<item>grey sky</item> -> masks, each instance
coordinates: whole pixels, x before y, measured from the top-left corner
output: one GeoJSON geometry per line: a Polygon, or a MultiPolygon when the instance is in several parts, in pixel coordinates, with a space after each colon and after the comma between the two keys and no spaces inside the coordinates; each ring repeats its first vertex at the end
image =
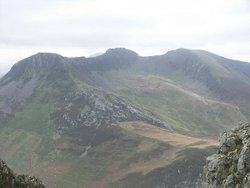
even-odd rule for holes
{"type": "Polygon", "coordinates": [[[104,52],[107,48],[121,47],[125,47],[133,50],[142,55],[162,54],[170,50],[182,47],[187,48],[204,49],[227,57],[246,61],[250,62],[250,0],[133,0],[25,0],[0,0],[0,75],[8,71],[12,65],[21,59],[38,52],[52,52],[61,54],[67,56],[87,56],[99,52],[104,52]]]}

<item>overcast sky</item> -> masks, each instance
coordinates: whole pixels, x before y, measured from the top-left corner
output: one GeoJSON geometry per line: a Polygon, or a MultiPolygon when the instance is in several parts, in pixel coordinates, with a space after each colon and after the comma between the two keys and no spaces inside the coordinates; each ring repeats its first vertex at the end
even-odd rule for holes
{"type": "Polygon", "coordinates": [[[250,62],[250,0],[0,0],[0,75],[7,72],[12,65],[21,59],[39,52],[51,52],[58,53],[65,56],[88,56],[100,52],[105,52],[108,48],[121,47],[125,47],[133,50],[142,55],[162,54],[170,50],[182,47],[184,48],[201,49],[207,50],[221,55],[227,57],[250,62]]]}

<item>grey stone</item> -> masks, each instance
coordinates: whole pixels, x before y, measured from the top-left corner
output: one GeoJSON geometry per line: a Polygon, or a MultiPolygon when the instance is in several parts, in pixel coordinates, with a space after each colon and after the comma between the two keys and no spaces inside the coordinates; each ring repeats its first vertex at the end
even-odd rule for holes
{"type": "Polygon", "coordinates": [[[204,176],[205,178],[203,184],[203,188],[245,188],[250,187],[250,126],[250,123],[241,124],[236,128],[230,132],[221,134],[220,143],[218,153],[208,157],[206,166],[204,168],[204,176]]]}

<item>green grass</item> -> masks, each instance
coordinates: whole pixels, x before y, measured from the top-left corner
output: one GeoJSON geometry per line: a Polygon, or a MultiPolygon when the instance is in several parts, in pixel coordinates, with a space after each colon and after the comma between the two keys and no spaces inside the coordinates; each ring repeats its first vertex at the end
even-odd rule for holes
{"type": "Polygon", "coordinates": [[[170,149],[166,145],[158,141],[140,136],[119,128],[115,130],[115,134],[119,135],[117,138],[101,143],[90,149],[88,155],[84,158],[74,155],[67,155],[67,159],[63,159],[66,161],[70,161],[71,165],[71,169],[66,173],[59,177],[56,187],[61,188],[74,187],[78,188],[83,187],[89,187],[89,181],[100,181],[106,174],[108,169],[111,165],[116,163],[120,164],[119,168],[124,169],[128,168],[129,165],[133,165],[140,161],[147,161],[153,158],[158,158],[164,151],[170,149]],[[143,140],[146,140],[151,143],[149,147],[144,150],[139,149],[140,145],[143,140]]]}
{"type": "Polygon", "coordinates": [[[81,131],[75,130],[70,131],[56,140],[52,140],[55,130],[53,123],[50,119],[50,114],[53,110],[53,102],[45,103],[41,102],[44,95],[42,92],[26,104],[20,111],[15,114],[15,117],[7,121],[1,121],[0,132],[0,149],[5,152],[0,156],[7,161],[10,167],[20,173],[26,173],[31,174],[37,170],[36,166],[40,166],[45,163],[48,164],[42,167],[48,169],[48,173],[56,173],[56,187],[65,188],[72,187],[76,188],[89,187],[89,181],[98,181],[104,177],[109,166],[116,162],[121,164],[121,168],[125,168],[130,165],[142,160],[149,160],[152,158],[158,158],[161,153],[166,149],[157,141],[139,136],[130,132],[117,128],[102,130],[98,135],[96,144],[90,149],[88,155],[83,158],[79,157],[85,146],[75,142],[80,138],[84,137],[84,134],[93,134],[99,130],[86,132],[85,128],[81,131]],[[50,168],[56,164],[61,165],[68,164],[66,172],[53,172],[50,168]],[[152,146],[140,151],[139,147],[142,140],[148,140],[152,146]],[[70,146],[67,150],[61,150],[56,148],[56,144],[64,143],[70,146]]]}
{"type": "Polygon", "coordinates": [[[184,150],[180,151],[179,154],[182,158],[177,159],[170,164],[167,165],[160,168],[157,168],[146,174],[141,173],[139,172],[127,175],[127,176],[120,179],[107,185],[106,188],[125,188],[132,187],[139,188],[144,187],[142,188],[163,187],[183,187],[183,183],[187,183],[185,187],[195,187],[194,184],[197,179],[200,175],[201,170],[202,172],[203,165],[205,165],[205,158],[209,155],[215,151],[210,148],[204,149],[191,148],[184,150]]]}
{"type": "Polygon", "coordinates": [[[170,126],[175,130],[181,133],[193,135],[217,135],[222,131],[229,129],[236,125],[240,121],[246,119],[243,114],[239,111],[238,107],[228,104],[223,103],[219,101],[215,101],[204,98],[186,89],[174,82],[165,78],[149,75],[139,75],[137,74],[133,75],[128,73],[130,72],[121,70],[116,72],[110,72],[107,76],[107,80],[110,84],[115,92],[126,98],[133,103],[150,112],[155,116],[170,126]],[[121,75],[122,75],[123,80],[116,79],[121,75]]]}
{"type": "MultiPolygon", "coordinates": [[[[54,75],[53,71],[45,82],[52,82],[36,92],[33,98],[15,114],[15,117],[8,120],[0,122],[0,146],[1,156],[10,164],[11,168],[23,173],[30,173],[30,167],[40,165],[47,163],[43,168],[53,166],[67,164],[66,170],[62,172],[54,172],[48,169],[48,173],[55,175],[56,188],[66,188],[70,187],[75,188],[89,188],[89,181],[98,181],[105,177],[107,170],[112,164],[117,163],[120,169],[126,169],[143,161],[149,161],[152,159],[160,159],[164,153],[169,149],[168,145],[152,139],[146,138],[118,128],[102,130],[86,130],[88,128],[69,130],[57,140],[53,139],[55,131],[54,123],[51,120],[50,113],[54,111],[55,106],[60,106],[59,98],[62,98],[62,93],[70,94],[80,88],[84,90],[88,91],[94,87],[88,85],[75,79],[75,81],[67,71],[59,70],[54,75]],[[97,134],[95,142],[90,149],[87,156],[80,158],[81,154],[87,146],[88,140],[84,142],[79,142],[85,138],[92,137],[93,134],[97,134]],[[140,145],[144,140],[149,144],[141,150],[140,145]],[[62,149],[56,147],[61,144],[67,145],[62,149]],[[57,79],[59,74],[63,78],[57,79]]],[[[197,135],[216,134],[227,127],[232,126],[244,118],[237,108],[216,101],[206,100],[192,92],[183,88],[175,82],[162,77],[151,76],[139,69],[141,68],[136,66],[129,70],[114,70],[107,73],[104,77],[106,82],[110,84],[111,89],[117,94],[121,95],[129,102],[164,122],[177,132],[193,135],[197,135]],[[137,75],[136,77],[131,74],[137,75]]],[[[182,73],[178,72],[168,77],[174,77],[174,80],[185,79],[182,73]]],[[[132,182],[142,180],[146,177],[139,172],[139,179],[134,178],[132,182]]],[[[131,179],[127,178],[118,183],[117,186],[123,183],[127,184],[131,179]]],[[[100,89],[94,91],[101,95],[108,95],[100,89]]],[[[115,101],[117,98],[111,98],[110,101],[115,101]]]]}
{"type": "Polygon", "coordinates": [[[106,172],[107,167],[111,165],[114,161],[121,161],[129,157],[135,153],[140,140],[137,135],[135,135],[128,133],[123,133],[119,131],[115,134],[119,134],[119,138],[102,143],[90,149],[90,150],[87,156],[83,158],[73,155],[69,155],[71,163],[72,163],[71,170],[69,171],[60,178],[57,183],[57,187],[65,188],[68,187],[75,187],[77,184],[79,188],[83,186],[88,187],[86,183],[92,180],[97,180],[104,176],[106,172]],[[131,143],[129,143],[129,139],[131,143]]]}
{"type": "Polygon", "coordinates": [[[20,111],[15,114],[15,117],[7,121],[0,122],[1,126],[0,131],[0,147],[6,151],[3,156],[8,162],[12,168],[20,170],[27,170],[29,165],[34,158],[38,158],[42,160],[46,156],[53,150],[53,137],[54,128],[53,124],[50,120],[50,113],[53,109],[52,105],[48,103],[41,103],[42,93],[30,101],[20,111]]]}

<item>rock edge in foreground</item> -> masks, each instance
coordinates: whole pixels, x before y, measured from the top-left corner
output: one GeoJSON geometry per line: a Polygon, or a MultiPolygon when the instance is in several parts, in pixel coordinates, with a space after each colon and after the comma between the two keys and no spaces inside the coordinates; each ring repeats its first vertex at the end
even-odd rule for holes
{"type": "Polygon", "coordinates": [[[23,175],[17,175],[7,166],[5,162],[0,159],[0,187],[3,188],[45,188],[44,184],[38,179],[37,178],[33,176],[23,175]]]}
{"type": "Polygon", "coordinates": [[[203,188],[243,188],[250,187],[250,123],[242,123],[230,132],[226,132],[221,135],[219,149],[217,153],[212,155],[207,158],[207,162],[204,168],[204,181],[203,188]]]}

